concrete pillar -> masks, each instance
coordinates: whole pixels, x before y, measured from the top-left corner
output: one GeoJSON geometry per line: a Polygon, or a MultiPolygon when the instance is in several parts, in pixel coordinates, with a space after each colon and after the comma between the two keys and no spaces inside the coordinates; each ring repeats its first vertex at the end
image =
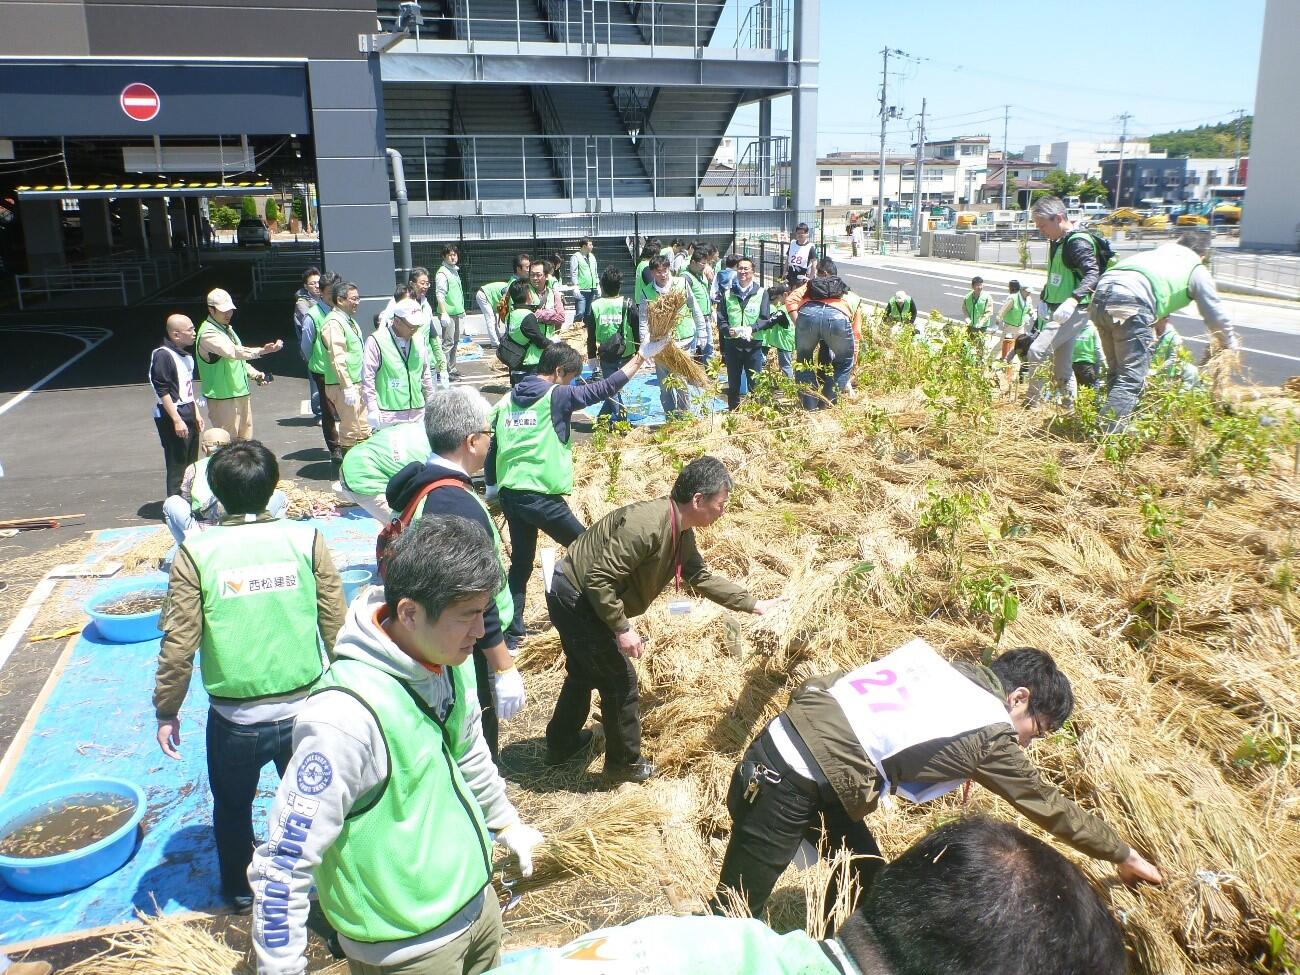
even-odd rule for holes
{"type": "Polygon", "coordinates": [[[817,164],[817,107],[819,64],[819,0],[794,0],[794,55],[798,77],[792,112],[792,201],[794,210],[801,214],[816,208],[817,164]]]}
{"type": "Polygon", "coordinates": [[[164,256],[170,252],[171,246],[170,220],[167,211],[166,200],[160,197],[145,200],[149,213],[149,234],[150,246],[153,256],[164,256]]]}
{"type": "Polygon", "coordinates": [[[23,231],[28,270],[33,272],[63,266],[67,263],[61,221],[61,201],[57,199],[23,199],[18,204],[23,231]]]}
{"type": "Polygon", "coordinates": [[[121,218],[122,242],[126,248],[144,257],[149,251],[145,231],[142,201],[136,198],[118,200],[119,213],[121,218]]]}
{"type": "Polygon", "coordinates": [[[174,248],[188,245],[189,241],[184,198],[173,198],[170,203],[169,212],[170,229],[172,244],[174,248]]]}
{"type": "Polygon", "coordinates": [[[759,138],[760,142],[757,162],[758,170],[758,196],[772,196],[771,171],[773,149],[772,144],[772,98],[762,98],[759,104],[759,138]]]}
{"type": "Polygon", "coordinates": [[[84,254],[88,258],[106,257],[112,253],[113,239],[108,199],[104,198],[83,199],[79,201],[84,254]]]}

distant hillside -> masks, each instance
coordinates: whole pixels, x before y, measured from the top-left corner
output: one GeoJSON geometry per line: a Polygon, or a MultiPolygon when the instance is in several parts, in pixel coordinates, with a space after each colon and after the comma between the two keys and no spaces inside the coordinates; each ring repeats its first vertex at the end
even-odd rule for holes
{"type": "MultiPolygon", "coordinates": [[[[1165,150],[1170,157],[1209,158],[1223,158],[1235,156],[1237,150],[1235,122],[1231,121],[1206,126],[1151,135],[1149,141],[1152,150],[1165,150]]],[[[1242,117],[1240,124],[1240,151],[1242,155],[1248,155],[1253,116],[1242,117]]]]}

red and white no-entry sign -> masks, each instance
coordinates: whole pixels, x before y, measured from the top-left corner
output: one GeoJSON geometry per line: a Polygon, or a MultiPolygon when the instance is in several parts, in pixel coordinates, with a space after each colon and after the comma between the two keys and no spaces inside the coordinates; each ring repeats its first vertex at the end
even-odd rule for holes
{"type": "Polygon", "coordinates": [[[143,83],[132,83],[122,90],[119,100],[121,107],[125,114],[133,120],[144,122],[154,119],[160,111],[160,99],[156,91],[148,85],[143,83]]]}

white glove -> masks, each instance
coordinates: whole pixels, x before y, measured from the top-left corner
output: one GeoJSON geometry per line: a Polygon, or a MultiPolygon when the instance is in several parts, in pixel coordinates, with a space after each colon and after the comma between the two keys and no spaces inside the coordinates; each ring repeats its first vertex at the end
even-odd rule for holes
{"type": "Polygon", "coordinates": [[[660,339],[648,341],[641,346],[640,350],[644,358],[651,359],[660,353],[667,347],[671,340],[668,336],[660,339]]]}
{"type": "Polygon", "coordinates": [[[438,382],[441,386],[446,387],[450,385],[449,371],[444,370],[439,372],[438,377],[438,382]]]}
{"type": "Polygon", "coordinates": [[[1050,319],[1051,314],[1046,303],[1042,301],[1040,301],[1037,306],[1036,311],[1037,320],[1044,321],[1050,319]]]}
{"type": "Polygon", "coordinates": [[[525,688],[518,668],[512,667],[504,672],[496,672],[493,677],[492,690],[498,717],[505,720],[512,718],[522,710],[526,702],[525,688]]]}
{"type": "Polygon", "coordinates": [[[366,415],[367,425],[373,430],[378,430],[382,425],[380,413],[377,411],[368,411],[366,415]]]}
{"type": "Polygon", "coordinates": [[[542,843],[544,838],[539,831],[518,820],[496,834],[495,840],[516,856],[519,862],[520,872],[524,878],[533,874],[533,853],[536,847],[542,843]]]}
{"type": "Polygon", "coordinates": [[[440,323],[444,336],[450,329],[452,324],[450,316],[446,314],[440,315],[440,323]]]}
{"type": "Polygon", "coordinates": [[[733,332],[736,338],[743,341],[749,341],[752,337],[752,327],[748,326],[740,326],[733,329],[733,332]]]}
{"type": "Polygon", "coordinates": [[[343,390],[343,399],[346,405],[354,408],[359,405],[360,399],[358,387],[352,386],[343,390]]]}
{"type": "Polygon", "coordinates": [[[499,494],[499,489],[497,485],[486,485],[486,500],[490,502],[496,500],[499,494]]]}
{"type": "Polygon", "coordinates": [[[1058,324],[1062,324],[1069,320],[1076,310],[1078,305],[1077,300],[1071,296],[1061,303],[1053,313],[1051,317],[1054,322],[1058,324]]]}

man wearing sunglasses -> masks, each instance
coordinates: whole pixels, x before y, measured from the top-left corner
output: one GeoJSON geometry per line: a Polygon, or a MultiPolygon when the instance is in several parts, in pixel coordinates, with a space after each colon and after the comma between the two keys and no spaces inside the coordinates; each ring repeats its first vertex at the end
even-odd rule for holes
{"type": "Polygon", "coordinates": [[[896,792],[915,802],[927,802],[974,781],[1003,798],[1029,820],[1086,855],[1116,863],[1122,881],[1162,883],[1161,873],[1096,816],[1086,812],[1041,778],[1024,751],[1033,740],[1060,729],[1075,704],[1069,681],[1046,652],[1029,647],[1007,651],[987,665],[946,661],[918,638],[865,666],[810,679],[794,692],[786,709],[753,741],[734,772],[726,802],[734,824],[712,909],[720,914],[734,892],[753,914],[760,912],[780,874],[794,858],[805,838],[825,830],[828,847],[849,846],[861,892],[869,889],[884,861],[864,817],[896,792]]]}

